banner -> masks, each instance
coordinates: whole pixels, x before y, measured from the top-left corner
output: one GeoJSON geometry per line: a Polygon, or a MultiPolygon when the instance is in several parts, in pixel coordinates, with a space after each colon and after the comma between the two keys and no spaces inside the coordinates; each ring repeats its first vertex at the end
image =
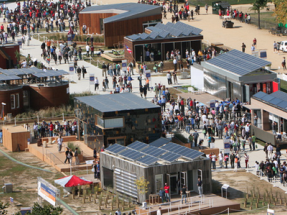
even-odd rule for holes
{"type": "Polygon", "coordinates": [[[56,206],[56,197],[59,192],[59,190],[48,182],[43,179],[40,177],[38,177],[38,195],[42,197],[45,200],[51,204],[51,205],[56,206]]]}

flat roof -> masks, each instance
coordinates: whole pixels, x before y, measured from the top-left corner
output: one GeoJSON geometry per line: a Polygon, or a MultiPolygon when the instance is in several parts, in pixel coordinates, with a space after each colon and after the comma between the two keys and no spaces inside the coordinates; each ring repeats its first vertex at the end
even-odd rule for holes
{"type": "Polygon", "coordinates": [[[77,100],[101,112],[108,112],[123,111],[134,110],[143,109],[160,108],[160,106],[154,104],[149,101],[131,93],[119,93],[115,94],[97,95],[81,97],[76,97],[77,100]]]}
{"type": "Polygon", "coordinates": [[[235,49],[228,52],[221,54],[210,60],[204,62],[203,67],[205,67],[205,65],[210,65],[230,72],[238,76],[243,76],[260,69],[266,66],[271,64],[271,62],[262,59],[242,52],[235,49]]]}
{"type": "Polygon", "coordinates": [[[146,40],[162,39],[175,38],[181,38],[198,35],[202,32],[202,30],[198,28],[192,26],[179,21],[180,22],[172,23],[169,22],[165,24],[159,23],[157,25],[150,27],[146,28],[152,32],[149,34],[145,33],[135,34],[125,37],[133,41],[146,40]]]}
{"type": "Polygon", "coordinates": [[[133,18],[137,18],[145,16],[149,16],[159,14],[161,14],[161,6],[150,5],[146,4],[132,3],[124,3],[120,4],[115,4],[103,5],[87,7],[79,13],[81,14],[88,13],[116,13],[117,15],[103,19],[103,23],[107,23],[125,20],[133,18]]]}
{"type": "Polygon", "coordinates": [[[281,110],[285,112],[287,112],[287,93],[284,92],[279,90],[280,91],[273,92],[275,93],[268,94],[261,91],[253,95],[252,98],[256,99],[257,100],[267,104],[281,110]]]}
{"type": "Polygon", "coordinates": [[[196,160],[204,154],[204,153],[180,145],[172,142],[168,142],[158,147],[143,143],[139,141],[135,141],[126,147],[122,145],[118,144],[114,144],[105,149],[104,153],[109,154],[115,156],[119,159],[124,159],[133,162],[133,163],[147,167],[157,165],[168,165],[176,163],[183,163],[190,162],[196,160]]]}

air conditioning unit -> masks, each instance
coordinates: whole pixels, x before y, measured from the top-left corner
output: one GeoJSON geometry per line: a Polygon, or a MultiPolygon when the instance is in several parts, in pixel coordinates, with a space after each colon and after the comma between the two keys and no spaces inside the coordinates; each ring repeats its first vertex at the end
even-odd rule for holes
{"type": "Polygon", "coordinates": [[[4,186],[4,193],[12,193],[13,191],[13,187],[12,183],[5,183],[4,186]]]}

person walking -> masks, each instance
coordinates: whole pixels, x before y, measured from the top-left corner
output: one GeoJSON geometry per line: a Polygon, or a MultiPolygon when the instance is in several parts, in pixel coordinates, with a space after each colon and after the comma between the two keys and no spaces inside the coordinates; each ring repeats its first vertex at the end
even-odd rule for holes
{"type": "Polygon", "coordinates": [[[194,147],[197,147],[197,143],[199,135],[197,131],[195,130],[194,134],[193,132],[194,142],[194,147]]]}
{"type": "Polygon", "coordinates": [[[241,48],[242,46],[242,52],[245,53],[246,46],[243,42],[241,48]]]}
{"type": "Polygon", "coordinates": [[[267,148],[268,154],[268,159],[271,160],[272,160],[273,154],[273,145],[272,147],[271,143],[269,143],[267,148]]]}
{"type": "Polygon", "coordinates": [[[234,167],[235,156],[233,152],[232,152],[230,156],[230,160],[231,168],[235,168],[234,167]]]}
{"type": "Polygon", "coordinates": [[[225,154],[224,159],[225,164],[225,168],[227,168],[229,158],[228,154],[225,154]]]}
{"type": "Polygon", "coordinates": [[[283,57],[282,66],[283,70],[286,70],[286,61],[285,57],[283,57]]]}
{"type": "Polygon", "coordinates": [[[99,90],[99,81],[97,77],[96,77],[94,81],[95,87],[95,92],[98,88],[99,90]]]}
{"type": "Polygon", "coordinates": [[[65,164],[68,160],[68,163],[70,163],[70,155],[69,157],[70,153],[69,154],[70,151],[68,147],[66,147],[66,153],[65,151],[66,158],[64,162],[65,164]]]}

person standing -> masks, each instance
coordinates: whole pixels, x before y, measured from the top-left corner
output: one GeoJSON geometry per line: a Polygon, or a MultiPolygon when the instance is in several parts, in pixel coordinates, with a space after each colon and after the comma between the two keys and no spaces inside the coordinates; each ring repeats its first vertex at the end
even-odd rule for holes
{"type": "Polygon", "coordinates": [[[62,135],[60,135],[57,140],[58,142],[58,152],[61,152],[63,140],[64,139],[60,136],[62,135]]]}
{"type": "Polygon", "coordinates": [[[220,168],[223,168],[223,156],[222,151],[220,151],[219,156],[219,162],[220,168]]]}
{"type": "Polygon", "coordinates": [[[170,71],[168,71],[167,76],[167,80],[169,85],[173,84],[172,83],[171,75],[170,71]]]}
{"type": "Polygon", "coordinates": [[[65,164],[68,160],[68,163],[70,163],[70,155],[69,157],[70,153],[69,149],[70,148],[66,147],[66,153],[65,151],[66,158],[64,162],[65,164]]]}
{"type": "Polygon", "coordinates": [[[227,168],[227,166],[229,158],[228,154],[225,154],[224,159],[225,164],[225,168],[227,168]]]}
{"type": "Polygon", "coordinates": [[[184,184],[181,191],[181,197],[182,195],[181,201],[182,199],[182,205],[183,203],[183,197],[185,200],[185,204],[186,202],[186,195],[187,197],[186,191],[186,187],[184,184]]]}
{"type": "Polygon", "coordinates": [[[195,130],[194,134],[193,132],[194,142],[194,147],[197,147],[197,143],[199,135],[197,131],[195,130]]]}
{"type": "Polygon", "coordinates": [[[177,71],[177,59],[175,57],[173,60],[174,67],[174,71],[177,71]]]}
{"type": "Polygon", "coordinates": [[[98,88],[99,90],[99,81],[97,77],[96,77],[94,81],[95,87],[95,92],[98,88]]]}
{"type": "Polygon", "coordinates": [[[246,168],[248,168],[248,165],[249,157],[246,152],[244,155],[246,168]]]}
{"type": "Polygon", "coordinates": [[[79,165],[80,164],[78,156],[79,152],[78,154],[78,148],[75,148],[74,157],[75,157],[75,161],[76,165],[79,165]]]}
{"type": "Polygon", "coordinates": [[[158,211],[157,209],[157,214],[155,215],[162,215],[161,211],[161,207],[159,207],[158,211]]]}
{"type": "Polygon", "coordinates": [[[213,151],[212,153],[211,159],[212,161],[213,169],[216,169],[216,163],[217,157],[213,151]]]}
{"type": "Polygon", "coordinates": [[[165,196],[166,202],[170,202],[170,198],[169,193],[170,188],[167,184],[166,182],[164,188],[165,192],[165,196]]]}
{"type": "Polygon", "coordinates": [[[197,183],[199,195],[200,198],[202,195],[202,182],[200,177],[198,177],[198,181],[197,183]]]}
{"type": "Polygon", "coordinates": [[[268,154],[268,159],[271,160],[273,155],[273,145],[272,147],[271,143],[269,143],[267,148],[268,154]]]}
{"type": "Polygon", "coordinates": [[[230,156],[230,160],[231,168],[235,168],[234,167],[235,156],[233,152],[232,152],[230,156]]]}
{"type": "Polygon", "coordinates": [[[246,46],[243,42],[241,48],[242,46],[242,52],[245,53],[246,46]]]}
{"type": "Polygon", "coordinates": [[[283,70],[286,70],[286,62],[285,57],[283,57],[282,66],[283,70]]]}
{"type": "Polygon", "coordinates": [[[84,80],[85,77],[86,72],[87,74],[86,67],[85,69],[84,64],[81,69],[82,75],[84,80]]]}
{"type": "Polygon", "coordinates": [[[100,166],[99,162],[97,162],[96,167],[96,178],[99,179],[100,179],[100,166]]]}
{"type": "Polygon", "coordinates": [[[161,186],[159,193],[160,198],[161,198],[163,204],[165,201],[165,192],[163,188],[161,186]]]}
{"type": "Polygon", "coordinates": [[[205,6],[206,14],[208,14],[208,5],[206,4],[205,6]]]}
{"type": "Polygon", "coordinates": [[[78,80],[82,79],[81,78],[81,69],[78,65],[76,72],[77,70],[78,80]]]}

